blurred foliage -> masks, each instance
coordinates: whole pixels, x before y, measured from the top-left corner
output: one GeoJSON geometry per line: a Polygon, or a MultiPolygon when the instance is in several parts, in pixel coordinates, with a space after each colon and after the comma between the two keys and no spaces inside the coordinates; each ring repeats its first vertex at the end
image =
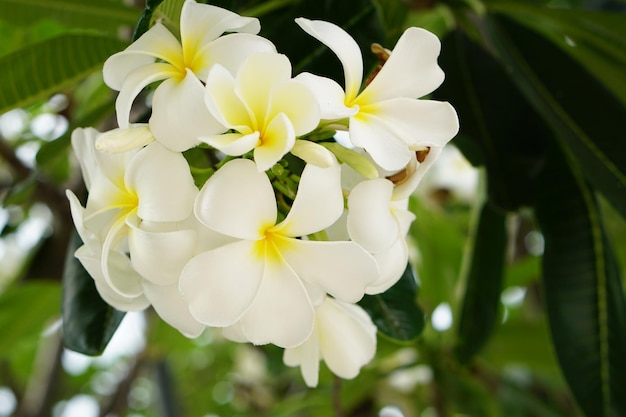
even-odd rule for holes
{"type": "MultiPolygon", "coordinates": [[[[583,416],[626,417],[626,311],[623,286],[626,269],[626,149],[623,126],[626,119],[626,1],[620,0],[217,0],[210,3],[261,19],[262,33],[293,61],[295,72],[306,70],[342,80],[342,69],[335,56],[292,23],[297,16],[333,21],[351,33],[365,51],[373,41],[391,48],[406,26],[422,26],[436,33],[443,41],[440,63],[447,79],[433,98],[450,101],[458,111],[462,129],[453,142],[473,165],[481,167],[484,190],[471,199],[461,198],[449,185],[426,180],[410,206],[417,216],[410,233],[412,265],[397,288],[363,303],[381,329],[377,357],[352,381],[338,381],[322,366],[319,389],[306,389],[298,370],[284,367],[280,349],[232,344],[210,330],[194,341],[186,339],[147,311],[144,333],[141,328],[117,333],[121,337],[144,335],[136,350],[115,357],[111,344],[101,358],[80,358],[83,368],[73,369],[60,337],[61,279],[72,228],[64,192],[67,187],[81,195],[79,171],[69,151],[69,131],[80,126],[112,127],[114,94],[103,84],[100,72],[103,61],[150,27],[156,18],[176,30],[182,0],[149,1],[134,7],[117,0],[0,0],[0,112],[13,111],[0,117],[0,232],[0,392],[0,416],[64,416],[79,397],[100,405],[95,415],[140,416],[376,416],[384,405],[396,405],[406,417],[483,416],[532,417],[583,416]],[[35,120],[54,116],[59,129],[41,133],[35,120]],[[411,285],[414,270],[419,286],[411,285]],[[442,326],[441,317],[453,320],[442,326]]],[[[79,270],[66,269],[63,305],[66,313],[80,321],[63,323],[73,349],[99,354],[121,318],[92,296],[91,281],[79,270]]],[[[376,57],[364,52],[366,67],[374,68],[376,57]]]]}

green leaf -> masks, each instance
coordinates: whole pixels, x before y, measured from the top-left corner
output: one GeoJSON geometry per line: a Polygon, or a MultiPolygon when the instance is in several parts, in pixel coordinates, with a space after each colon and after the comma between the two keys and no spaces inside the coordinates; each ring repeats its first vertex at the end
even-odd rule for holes
{"type": "Polygon", "coordinates": [[[146,6],[135,28],[133,39],[135,40],[152,27],[156,21],[160,22],[170,30],[173,34],[178,34],[180,30],[180,19],[182,7],[185,0],[152,0],[146,2],[146,6]]]}
{"type": "Polygon", "coordinates": [[[88,355],[98,355],[102,353],[125,314],[113,308],[103,301],[96,288],[93,280],[75,257],[74,252],[81,244],[80,237],[75,233],[70,244],[66,259],[65,270],[63,276],[63,298],[62,305],[63,327],[63,339],[66,348],[88,355]]]}
{"type": "Polygon", "coordinates": [[[398,0],[372,0],[386,36],[380,43],[385,43],[387,48],[391,49],[393,45],[402,34],[408,14],[409,8],[405,2],[398,0]]]}
{"type": "Polygon", "coordinates": [[[578,170],[568,165],[564,158],[555,152],[541,178],[539,200],[536,209],[536,215],[543,232],[545,241],[545,250],[542,264],[546,306],[554,345],[563,373],[578,403],[588,416],[601,416],[614,417],[626,415],[626,397],[624,393],[626,380],[626,304],[617,265],[604,231],[595,197],[578,170]]]}
{"type": "Polygon", "coordinates": [[[606,197],[609,201],[622,215],[626,215],[626,142],[617,138],[623,137],[623,121],[626,116],[626,106],[600,83],[596,77],[585,70],[573,59],[544,38],[511,20],[500,17],[499,19],[488,18],[485,25],[487,36],[485,41],[495,52],[517,87],[550,127],[563,146],[569,148],[587,180],[606,197]]]}
{"type": "Polygon", "coordinates": [[[424,314],[416,303],[417,289],[417,282],[411,266],[409,263],[402,276],[398,282],[384,293],[373,295],[366,295],[359,303],[368,313],[380,331],[385,335],[393,339],[401,341],[409,341],[415,339],[421,332],[424,327],[424,314]]]}
{"type": "Polygon", "coordinates": [[[523,206],[532,205],[535,197],[534,182],[538,171],[543,164],[546,144],[552,140],[553,135],[539,115],[526,101],[499,62],[479,45],[473,42],[462,32],[458,31],[444,38],[440,60],[441,66],[446,74],[446,81],[434,94],[435,98],[449,101],[457,110],[462,128],[460,134],[453,141],[473,163],[483,163],[487,172],[487,186],[490,202],[504,210],[514,211],[523,206]]]}
{"type": "Polygon", "coordinates": [[[541,7],[524,2],[498,2],[489,7],[491,11],[505,15],[544,37],[565,53],[573,58],[610,91],[626,104],[626,80],[623,70],[626,65],[626,14],[572,9],[561,9],[541,7]]]}
{"type": "Polygon", "coordinates": [[[121,26],[126,26],[132,28],[139,16],[139,11],[126,6],[121,2],[106,0],[0,0],[1,19],[16,25],[29,25],[42,20],[54,20],[61,23],[70,28],[80,28],[101,31],[113,35],[117,35],[121,26]]]}
{"type": "Polygon", "coordinates": [[[47,324],[51,324],[51,320],[59,315],[59,303],[61,295],[61,290],[58,283],[43,281],[33,281],[14,285],[6,289],[0,296],[0,326],[7,337],[0,338],[0,357],[5,357],[10,352],[14,352],[17,347],[24,343],[29,344],[37,342],[47,324]]]}
{"type": "Polygon", "coordinates": [[[499,317],[498,313],[504,273],[504,264],[507,242],[505,215],[487,202],[482,206],[473,239],[470,262],[465,283],[466,283],[458,330],[458,339],[456,349],[456,354],[461,363],[468,363],[471,359],[485,344],[489,338],[499,317]]]}
{"type": "Polygon", "coordinates": [[[77,82],[92,72],[101,69],[103,62],[112,54],[124,48],[125,44],[117,39],[98,35],[79,33],[62,35],[30,46],[0,58],[0,72],[3,76],[3,81],[0,87],[0,114],[16,107],[22,107],[39,99],[44,99],[67,86],[77,82]]]}

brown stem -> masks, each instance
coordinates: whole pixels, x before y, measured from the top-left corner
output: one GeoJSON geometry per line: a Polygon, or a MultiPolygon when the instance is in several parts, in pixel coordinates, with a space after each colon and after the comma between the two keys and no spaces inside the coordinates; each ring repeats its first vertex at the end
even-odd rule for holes
{"type": "Polygon", "coordinates": [[[340,378],[334,375],[333,386],[333,405],[335,417],[343,417],[344,415],[341,399],[342,382],[340,378]]]}
{"type": "Polygon", "coordinates": [[[134,382],[141,372],[146,362],[146,356],[142,353],[137,356],[133,365],[126,376],[118,385],[116,390],[111,397],[109,397],[106,403],[101,406],[99,416],[104,417],[108,415],[123,415],[128,406],[128,396],[134,382]]]}

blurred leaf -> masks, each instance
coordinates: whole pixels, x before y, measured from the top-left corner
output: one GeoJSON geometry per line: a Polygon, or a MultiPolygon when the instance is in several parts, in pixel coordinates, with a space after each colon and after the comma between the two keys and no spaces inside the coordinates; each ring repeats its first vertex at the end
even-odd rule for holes
{"type": "Polygon", "coordinates": [[[626,384],[626,304],[616,261],[604,231],[597,203],[593,193],[577,170],[570,168],[564,158],[555,153],[542,176],[539,201],[535,211],[545,239],[545,250],[543,260],[543,277],[546,305],[554,345],[563,372],[577,401],[588,416],[626,416],[626,397],[623,390],[626,384]]]}
{"type": "Polygon", "coordinates": [[[74,252],[81,244],[80,237],[75,233],[68,249],[66,259],[65,270],[63,276],[63,298],[62,302],[63,328],[63,338],[65,347],[74,351],[88,355],[98,355],[103,352],[125,314],[113,308],[103,301],[98,293],[93,280],[75,257],[74,252]]]}
{"type": "Polygon", "coordinates": [[[541,7],[523,2],[497,2],[490,6],[490,10],[508,17],[543,36],[564,52],[576,60],[580,64],[613,94],[626,104],[626,80],[623,70],[626,65],[626,14],[570,9],[560,9],[541,7]]]}
{"type": "Polygon", "coordinates": [[[386,36],[386,39],[381,39],[380,43],[387,48],[391,49],[402,33],[407,19],[409,8],[405,2],[398,0],[372,0],[386,36]]]}
{"type": "Polygon", "coordinates": [[[381,294],[371,295],[366,295],[359,303],[368,313],[378,328],[380,332],[393,339],[401,341],[409,341],[416,338],[421,332],[424,326],[424,314],[416,303],[417,289],[417,283],[411,265],[408,264],[403,275],[397,283],[385,292],[381,294]]]}
{"type": "Polygon", "coordinates": [[[475,232],[471,238],[473,242],[469,267],[465,281],[465,288],[458,330],[458,339],[455,353],[461,363],[468,363],[475,354],[484,346],[491,334],[498,319],[498,311],[502,287],[507,240],[505,215],[486,202],[482,207],[475,232]]]}
{"type": "Polygon", "coordinates": [[[0,72],[3,76],[3,82],[0,86],[0,113],[16,107],[24,106],[38,99],[46,99],[50,95],[83,78],[93,71],[101,69],[103,62],[112,54],[124,48],[125,44],[117,39],[96,35],[95,34],[67,34],[35,44],[0,58],[0,72]]]}
{"type": "Polygon", "coordinates": [[[15,353],[16,349],[24,343],[28,344],[37,342],[46,326],[51,320],[59,315],[59,302],[61,294],[61,289],[59,283],[44,281],[32,281],[27,283],[10,286],[0,296],[0,326],[7,337],[0,338],[0,358],[5,357],[10,353],[15,353]]]}
{"type": "Polygon", "coordinates": [[[71,28],[81,28],[101,31],[117,36],[120,26],[124,25],[132,27],[135,23],[139,15],[138,10],[127,7],[121,1],[101,0],[91,0],[87,2],[83,0],[0,0],[0,8],[2,12],[0,18],[16,25],[28,25],[44,19],[57,21],[71,28]]]}
{"type": "Polygon", "coordinates": [[[565,147],[569,148],[585,176],[611,203],[622,215],[626,215],[626,141],[616,139],[623,136],[623,121],[626,116],[626,106],[600,83],[596,77],[585,70],[571,57],[543,37],[512,21],[501,17],[500,19],[488,19],[486,23],[487,37],[485,41],[495,52],[512,79],[528,101],[539,113],[565,147]]]}

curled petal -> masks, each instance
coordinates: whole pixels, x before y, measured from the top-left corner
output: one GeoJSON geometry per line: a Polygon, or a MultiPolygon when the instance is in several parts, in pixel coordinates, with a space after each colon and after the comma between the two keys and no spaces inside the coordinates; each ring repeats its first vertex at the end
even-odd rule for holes
{"type": "Polygon", "coordinates": [[[236,156],[244,155],[246,153],[254,149],[259,142],[260,133],[256,131],[250,134],[244,135],[237,133],[227,133],[220,135],[201,137],[200,141],[205,143],[219,150],[227,155],[236,156]]]}
{"type": "Polygon", "coordinates": [[[159,142],[173,151],[181,152],[196,146],[199,142],[199,136],[214,135],[224,132],[227,128],[213,117],[206,107],[204,101],[204,86],[188,68],[186,75],[182,80],[173,78],[165,81],[158,87],[154,94],[152,115],[149,122],[151,131],[159,142]]]}
{"type": "Polygon", "coordinates": [[[275,86],[271,91],[270,101],[266,120],[272,120],[279,113],[285,114],[292,124],[296,136],[301,136],[313,130],[318,126],[320,119],[320,108],[313,94],[307,86],[298,82],[289,81],[275,86]]]}
{"type": "Polygon", "coordinates": [[[458,117],[455,110],[449,103],[430,100],[417,100],[400,97],[380,102],[370,108],[362,108],[362,112],[367,112],[376,117],[386,128],[410,147],[417,148],[422,148],[427,146],[442,147],[455,136],[459,128],[458,117]]]}
{"type": "Polygon", "coordinates": [[[239,320],[244,313],[248,311],[257,294],[263,275],[263,262],[256,260],[253,253],[254,249],[254,242],[248,241],[239,241],[201,254],[195,257],[187,264],[182,273],[179,287],[190,308],[191,314],[200,322],[206,325],[220,327],[230,326],[239,320]]]}
{"type": "MultiPolygon", "coordinates": [[[[236,75],[243,62],[251,55],[258,52],[265,53],[276,53],[276,47],[268,40],[262,37],[245,33],[232,33],[220,37],[211,42],[197,53],[209,57],[208,61],[210,66],[217,64],[221,65],[232,74],[236,75]]],[[[196,69],[196,73],[201,80],[205,80],[209,67],[203,68],[196,69]]]]}
{"type": "Polygon", "coordinates": [[[333,80],[308,73],[301,73],[293,79],[306,85],[314,95],[320,107],[320,118],[327,120],[337,120],[347,118],[352,116],[358,112],[358,106],[348,107],[345,105],[346,99],[346,95],[342,87],[333,80]]]}
{"type": "Polygon", "coordinates": [[[138,68],[153,63],[158,59],[170,63],[174,64],[182,61],[182,55],[181,46],[176,37],[167,30],[162,24],[157,22],[138,39],[123,51],[113,55],[106,60],[103,67],[103,75],[105,83],[111,88],[115,90],[120,91],[127,77],[138,68]]]}
{"type": "Polygon", "coordinates": [[[376,76],[360,95],[358,101],[370,102],[381,101],[396,97],[420,98],[434,91],[444,81],[444,73],[438,65],[437,60],[441,47],[439,39],[432,33],[424,29],[412,27],[406,30],[398,41],[390,56],[376,76]]]}
{"type": "Polygon", "coordinates": [[[180,153],[172,152],[156,142],[139,151],[126,171],[125,181],[128,189],[135,191],[138,199],[138,208],[137,215],[142,219],[153,221],[172,222],[185,220],[191,214],[195,197],[198,192],[185,159],[180,153]]]}
{"type": "Polygon", "coordinates": [[[91,238],[91,233],[86,230],[83,224],[83,219],[84,209],[75,194],[71,190],[66,190],[66,196],[69,200],[70,208],[71,215],[76,229],[82,241],[86,244],[91,238]]]}
{"type": "Polygon", "coordinates": [[[291,150],[295,142],[295,135],[292,124],[284,113],[279,113],[268,125],[260,139],[261,144],[255,147],[254,154],[255,162],[259,171],[265,171],[269,169],[281,159],[286,154],[291,150]]]}
{"type": "Polygon", "coordinates": [[[359,183],[351,192],[348,198],[348,211],[347,225],[350,238],[371,253],[377,253],[387,248],[397,240],[399,235],[398,224],[392,214],[390,205],[393,189],[393,183],[385,179],[375,179],[359,183]]]}
{"type": "Polygon", "coordinates": [[[378,277],[378,268],[375,259],[354,242],[343,242],[309,241],[293,239],[289,249],[282,251],[281,254],[289,265],[294,269],[300,278],[309,283],[319,287],[332,296],[346,302],[356,302],[361,299],[365,292],[365,288],[378,277]]]}
{"type": "Polygon", "coordinates": [[[321,353],[324,360],[332,372],[338,376],[347,379],[357,376],[361,367],[371,361],[376,351],[376,327],[364,310],[357,306],[340,302],[327,297],[326,303],[316,309],[317,322],[321,353]]]}
{"type": "Polygon", "coordinates": [[[129,268],[125,266],[129,261],[125,255],[120,256],[119,248],[127,232],[127,228],[123,216],[116,221],[108,232],[102,246],[102,252],[100,261],[103,280],[114,291],[120,295],[127,298],[135,298],[143,294],[142,277],[131,267],[129,268]],[[120,258],[126,258],[123,262],[120,258]]]}
{"type": "Polygon", "coordinates": [[[314,320],[314,312],[304,287],[302,283],[291,269],[286,264],[266,262],[262,282],[254,301],[241,320],[242,330],[248,340],[257,345],[271,343],[281,347],[291,347],[299,345],[308,338],[313,328],[314,320]]]}
{"type": "Polygon", "coordinates": [[[71,135],[71,139],[72,147],[80,165],[83,178],[88,191],[91,186],[92,178],[99,174],[95,152],[94,144],[97,137],[101,134],[95,128],[76,128],[71,135]]]}
{"type": "Polygon", "coordinates": [[[159,316],[165,321],[180,332],[187,337],[192,338],[198,337],[201,334],[205,327],[202,323],[198,322],[191,314],[187,303],[182,296],[178,288],[178,283],[164,286],[156,285],[148,282],[144,282],[144,291],[146,296],[159,316]]]}
{"type": "Polygon", "coordinates": [[[368,285],[366,289],[366,294],[378,294],[386,291],[400,279],[406,268],[408,260],[408,248],[404,237],[400,237],[387,249],[374,255],[379,268],[380,274],[376,280],[368,285]]]}
{"type": "Polygon", "coordinates": [[[296,196],[288,215],[277,227],[278,231],[286,236],[295,237],[303,236],[323,230],[333,224],[341,215],[343,211],[343,197],[340,180],[341,170],[336,162],[330,168],[320,168],[314,165],[306,165],[301,177],[296,196]]]}
{"type": "Polygon", "coordinates": [[[266,174],[258,171],[254,162],[246,159],[235,159],[227,163],[216,172],[204,185],[195,202],[194,211],[198,219],[208,227],[220,233],[242,239],[256,240],[264,237],[265,228],[274,224],[276,220],[277,211],[273,188],[266,174]]]}
{"type": "Polygon", "coordinates": [[[218,64],[209,71],[206,83],[205,103],[210,113],[222,124],[230,129],[234,129],[244,134],[250,132],[242,132],[246,127],[249,131],[251,126],[255,126],[257,122],[256,118],[241,97],[238,96],[235,89],[235,80],[232,74],[225,68],[218,64]]]}
{"type": "Polygon", "coordinates": [[[151,83],[169,78],[179,74],[170,64],[158,62],[141,66],[137,68],[128,75],[123,83],[116,101],[116,111],[117,121],[120,128],[125,128],[129,127],[130,121],[130,113],[133,102],[142,89],[151,83]]]}
{"type": "Polygon", "coordinates": [[[196,244],[197,234],[195,230],[172,230],[171,224],[157,232],[142,230],[137,217],[132,217],[126,221],[131,228],[129,235],[129,247],[132,264],[135,270],[148,281],[157,285],[171,285],[178,282],[182,270],[186,264],[193,256],[196,244]]]}
{"type": "Polygon", "coordinates": [[[355,146],[363,148],[379,166],[388,171],[396,171],[405,167],[413,156],[413,153],[402,139],[398,138],[392,130],[380,118],[365,114],[360,113],[350,119],[350,140],[355,146]]]}
{"type": "Polygon", "coordinates": [[[337,164],[337,160],[333,154],[325,147],[317,143],[307,140],[296,140],[291,150],[291,153],[304,161],[308,164],[314,165],[320,168],[329,168],[337,164]]]}
{"type": "Polygon", "coordinates": [[[358,45],[352,37],[340,27],[329,22],[319,20],[313,21],[303,18],[297,18],[295,21],[305,32],[317,39],[328,47],[337,55],[343,66],[345,79],[346,103],[350,103],[358,94],[362,80],[363,70],[362,56],[358,45]]]}
{"type": "Polygon", "coordinates": [[[118,153],[126,152],[140,148],[152,143],[155,139],[147,124],[134,124],[125,129],[118,128],[104,133],[98,137],[95,143],[96,149],[101,152],[118,153]]]}

